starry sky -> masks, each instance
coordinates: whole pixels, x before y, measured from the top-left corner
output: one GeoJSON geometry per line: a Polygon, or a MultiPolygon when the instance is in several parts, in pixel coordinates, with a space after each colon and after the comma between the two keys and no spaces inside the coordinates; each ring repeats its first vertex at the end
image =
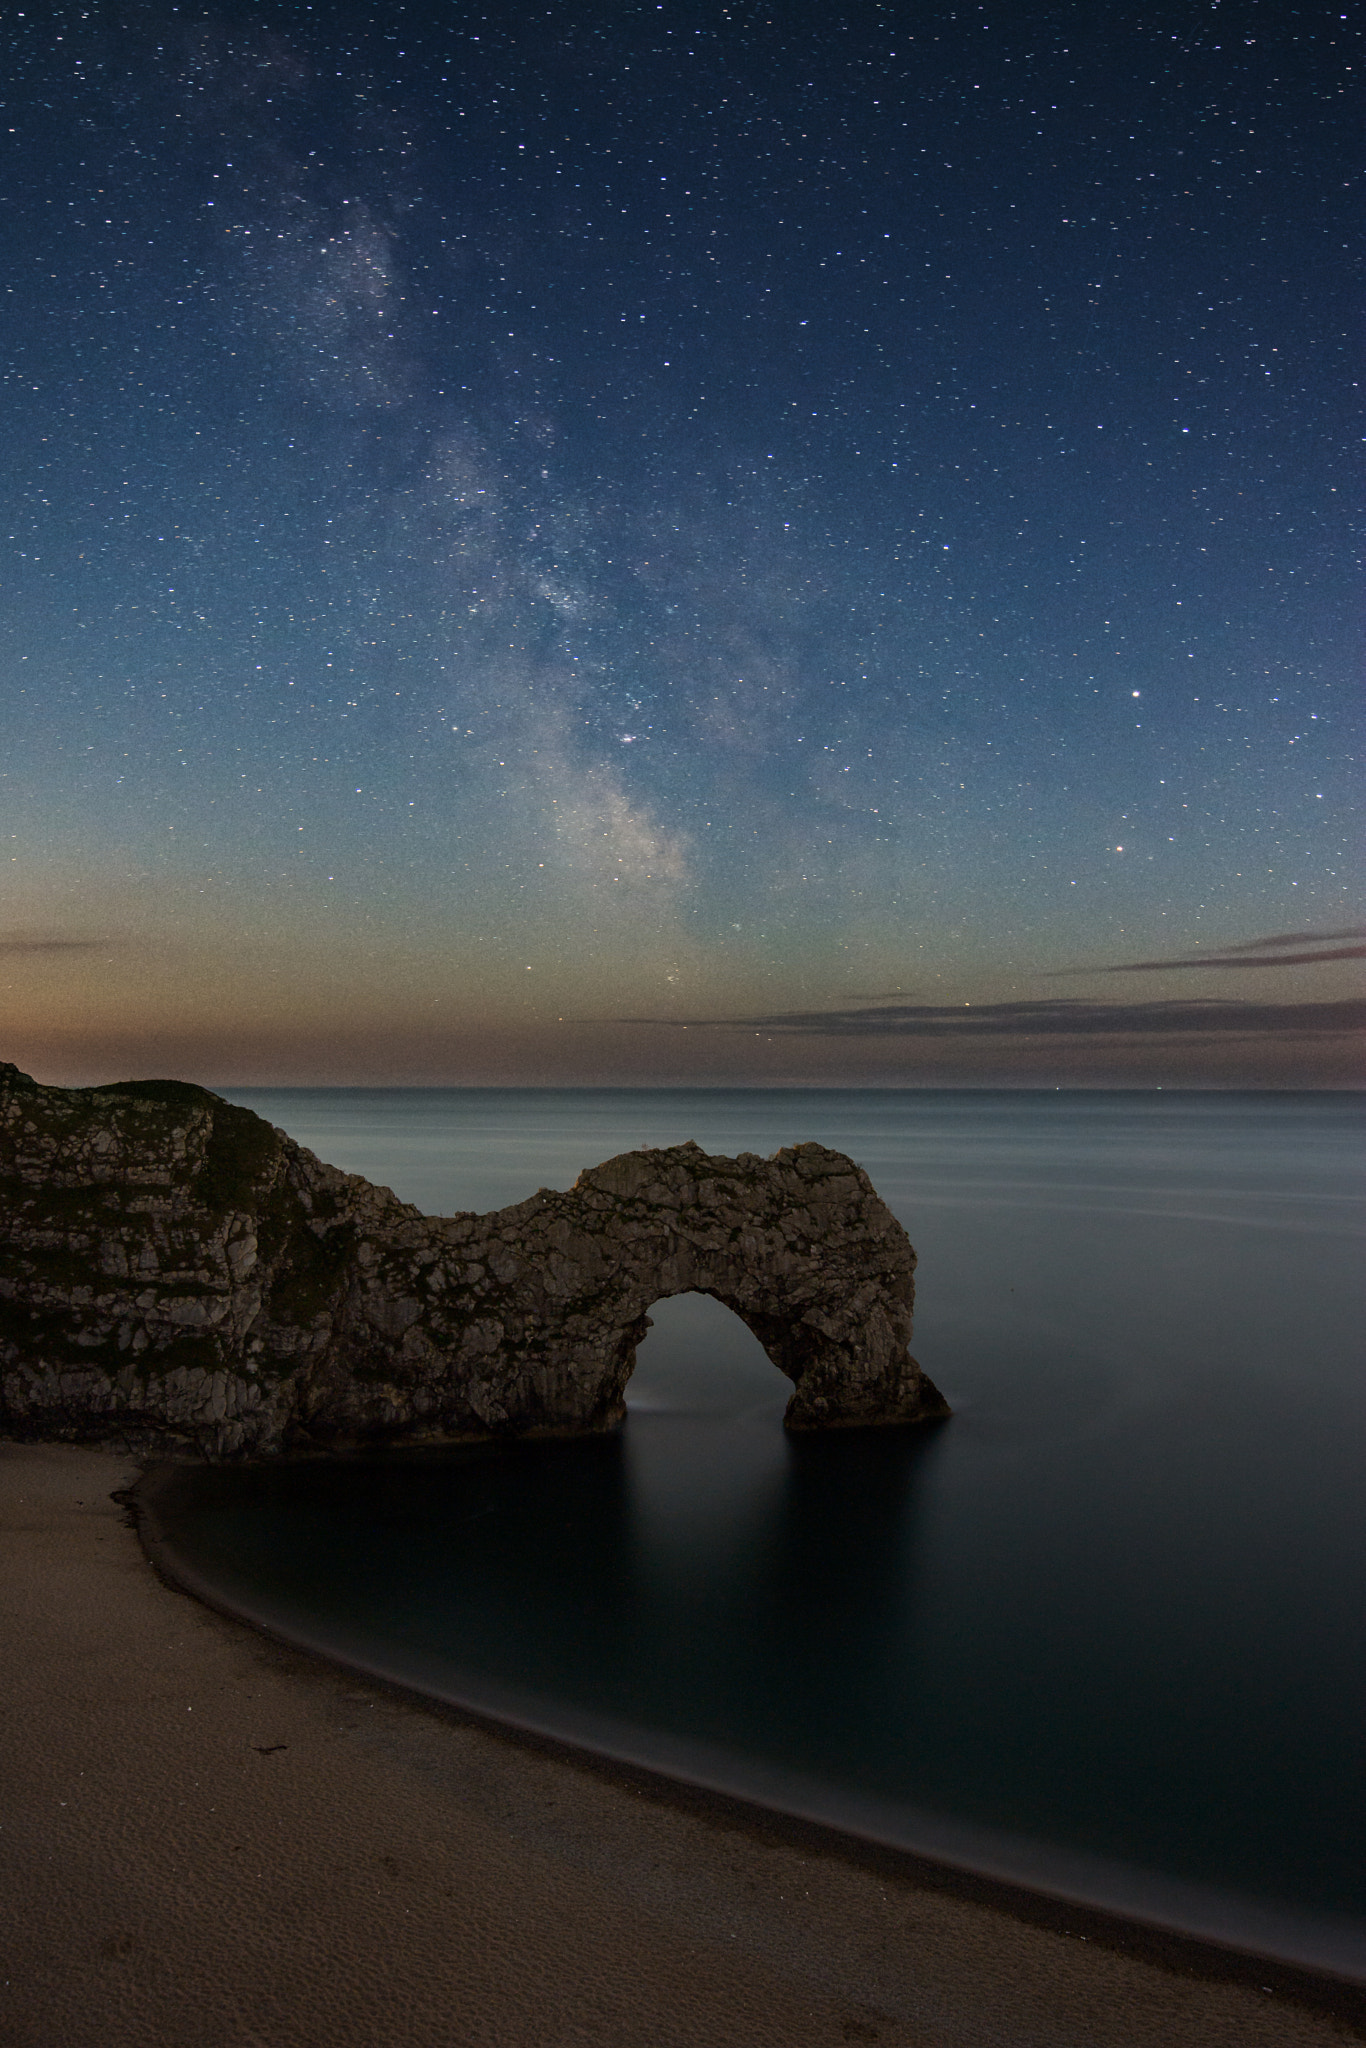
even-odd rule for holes
{"type": "Polygon", "coordinates": [[[223,5],[93,4],[6,8],[0,192],[4,462],[0,469],[0,1055],[53,1082],[167,1072],[212,1083],[1072,1083],[1354,1085],[1362,1079],[1361,634],[1353,545],[1362,438],[1354,349],[1361,253],[1352,92],[1362,58],[1346,14],[1313,4],[768,4],[223,5]]]}

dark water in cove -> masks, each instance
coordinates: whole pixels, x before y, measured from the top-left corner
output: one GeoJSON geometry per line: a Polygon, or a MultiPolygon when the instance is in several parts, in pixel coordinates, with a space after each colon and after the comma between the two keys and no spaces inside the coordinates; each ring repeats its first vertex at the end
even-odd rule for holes
{"type": "Polygon", "coordinates": [[[231,1602],[410,1683],[870,1833],[1366,1975],[1366,1374],[1364,1103],[1347,1096],[732,1091],[262,1091],[234,1094],[317,1151],[435,1212],[498,1207],[632,1145],[685,1139],[725,1153],[815,1138],[852,1153],[905,1224],[921,1258],[915,1352],[956,1410],[940,1429],[786,1438],[780,1420],[788,1386],[737,1320],[700,1296],[660,1304],[631,1384],[628,1424],[613,1438],[202,1474],[172,1508],[173,1553],[231,1602]]]}

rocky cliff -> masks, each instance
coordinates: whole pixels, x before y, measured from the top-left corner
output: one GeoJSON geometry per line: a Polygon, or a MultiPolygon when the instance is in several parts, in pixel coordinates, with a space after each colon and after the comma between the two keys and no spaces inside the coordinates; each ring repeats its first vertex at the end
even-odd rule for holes
{"type": "Polygon", "coordinates": [[[785,1417],[793,1429],[912,1422],[948,1412],[909,1354],[915,1257],[903,1230],[850,1159],[813,1143],[737,1159],[707,1156],[694,1144],[624,1154],[582,1174],[568,1193],[543,1189],[523,1203],[485,1215],[425,1216],[384,1189],[330,1167],[253,1114],[191,1084],[153,1080],[78,1091],[44,1087],[0,1063],[0,1433],[181,1445],[213,1458],[504,1433],[573,1433],[609,1427],[622,1416],[624,1391],[653,1301],[688,1290],[713,1295],[740,1316],[795,1387],[785,1417]]]}

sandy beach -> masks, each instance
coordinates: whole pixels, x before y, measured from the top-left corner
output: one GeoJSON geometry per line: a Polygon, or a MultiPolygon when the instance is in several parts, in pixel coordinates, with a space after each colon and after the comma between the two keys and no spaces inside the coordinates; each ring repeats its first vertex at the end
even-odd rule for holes
{"type": "Polygon", "coordinates": [[[127,1510],[109,1497],[136,1480],[136,1464],[109,1450],[0,1443],[0,2038],[11,2048],[260,2048],[260,2044],[538,2044],[885,2044],[885,2048],[1109,2048],[1109,2044],[1305,2048],[1366,2038],[1366,1999],[1358,1991],[1152,1936],[1042,1902],[985,1893],[917,1866],[515,1737],[410,1699],[279,1645],[163,1584],[147,1562],[127,1510]]]}

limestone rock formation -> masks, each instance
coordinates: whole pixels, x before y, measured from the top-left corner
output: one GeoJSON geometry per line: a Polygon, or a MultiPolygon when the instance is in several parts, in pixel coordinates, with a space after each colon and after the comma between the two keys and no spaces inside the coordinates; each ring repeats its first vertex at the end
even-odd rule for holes
{"type": "Polygon", "coordinates": [[[0,1063],[0,1433],[180,1446],[214,1458],[499,1434],[571,1434],[614,1425],[652,1301],[688,1290],[712,1295],[735,1311],[795,1386],[785,1419],[793,1429],[912,1422],[948,1412],[909,1354],[915,1257],[904,1232],[850,1159],[813,1143],[740,1158],[709,1157],[694,1144],[624,1154],[582,1174],[568,1193],[546,1189],[503,1211],[429,1218],[384,1189],[331,1167],[253,1114],[191,1084],[152,1080],[77,1091],[46,1087],[0,1063]]]}

